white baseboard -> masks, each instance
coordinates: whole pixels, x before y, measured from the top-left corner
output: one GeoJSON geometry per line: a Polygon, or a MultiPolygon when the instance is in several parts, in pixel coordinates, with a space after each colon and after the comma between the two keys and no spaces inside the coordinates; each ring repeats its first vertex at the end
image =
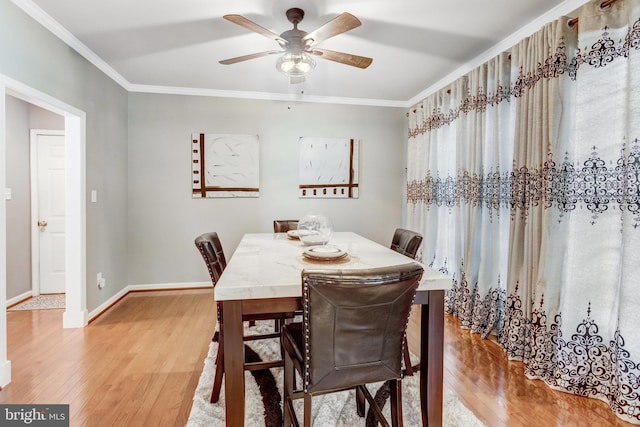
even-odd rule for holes
{"type": "Polygon", "coordinates": [[[173,283],[151,284],[128,285],[127,289],[128,292],[136,291],[159,290],[187,289],[200,288],[211,288],[213,284],[209,281],[205,282],[193,282],[173,283]]]}
{"type": "MultiPolygon", "coordinates": [[[[117,301],[130,292],[141,291],[170,290],[212,288],[210,280],[205,282],[162,283],[158,284],[148,284],[130,285],[125,288],[110,298],[98,307],[89,313],[85,310],[81,312],[73,313],[65,311],[63,315],[63,328],[76,328],[86,326],[89,321],[101,314],[117,301]]],[[[7,300],[5,305],[8,307],[23,301],[33,296],[31,290],[7,300]]],[[[3,377],[0,371],[0,379],[3,377]]]]}
{"type": "Polygon", "coordinates": [[[126,287],[99,306],[88,314],[88,320],[90,321],[101,314],[109,308],[113,304],[129,292],[128,287],[126,287]]]}
{"type": "MultiPolygon", "coordinates": [[[[125,296],[130,292],[139,291],[168,290],[203,288],[201,289],[212,288],[211,282],[205,282],[166,283],[162,284],[150,284],[132,285],[128,286],[110,298],[90,313],[85,310],[73,313],[65,311],[63,314],[63,328],[77,328],[86,326],[90,320],[100,315],[121,298],[125,296]]],[[[11,360],[6,360],[0,363],[0,389],[6,387],[11,381],[11,360]]],[[[7,300],[5,305],[9,306],[22,301],[32,296],[31,290],[20,295],[7,300]]]]}
{"type": "Polygon", "coordinates": [[[6,300],[6,307],[9,307],[25,300],[33,296],[32,291],[30,290],[26,292],[17,296],[6,300]]]}
{"type": "Polygon", "coordinates": [[[173,283],[151,284],[130,285],[125,288],[113,296],[98,307],[90,312],[87,319],[90,321],[103,313],[112,305],[130,292],[141,291],[168,290],[190,289],[199,288],[212,288],[212,284],[209,280],[208,282],[193,282],[173,283]]]}

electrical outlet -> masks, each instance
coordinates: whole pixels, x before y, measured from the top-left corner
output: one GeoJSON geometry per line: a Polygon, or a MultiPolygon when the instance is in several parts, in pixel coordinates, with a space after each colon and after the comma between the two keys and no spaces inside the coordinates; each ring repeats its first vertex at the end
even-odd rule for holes
{"type": "Polygon", "coordinates": [[[98,273],[97,276],[97,284],[99,289],[103,289],[106,285],[106,279],[103,275],[102,273],[98,273]]]}

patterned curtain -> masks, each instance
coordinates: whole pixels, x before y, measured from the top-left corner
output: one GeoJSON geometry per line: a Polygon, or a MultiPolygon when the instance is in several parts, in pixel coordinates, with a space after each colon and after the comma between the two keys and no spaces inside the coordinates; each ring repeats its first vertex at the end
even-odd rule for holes
{"type": "Polygon", "coordinates": [[[454,281],[446,299],[446,310],[460,318],[462,327],[483,334],[483,338],[494,332],[509,358],[525,362],[527,377],[543,379],[552,388],[604,400],[620,418],[640,425],[640,337],[635,328],[640,319],[640,0],[596,1],[581,7],[577,21],[565,18],[554,21],[520,43],[431,96],[409,112],[408,136],[407,227],[421,231],[425,237],[422,261],[453,276],[454,281]]]}

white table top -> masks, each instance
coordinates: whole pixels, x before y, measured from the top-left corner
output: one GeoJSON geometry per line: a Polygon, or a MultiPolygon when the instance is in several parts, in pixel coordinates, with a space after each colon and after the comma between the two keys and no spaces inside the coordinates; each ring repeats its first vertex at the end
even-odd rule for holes
{"type": "MultiPolygon", "coordinates": [[[[215,301],[287,297],[301,297],[301,272],[304,268],[323,269],[361,269],[405,264],[415,261],[384,246],[351,232],[333,232],[329,244],[348,252],[348,258],[333,262],[308,260],[302,253],[308,248],[299,241],[288,238],[287,233],[255,233],[245,234],[215,287],[215,301]]],[[[423,265],[424,271],[418,293],[451,288],[452,281],[451,277],[423,265]]]]}

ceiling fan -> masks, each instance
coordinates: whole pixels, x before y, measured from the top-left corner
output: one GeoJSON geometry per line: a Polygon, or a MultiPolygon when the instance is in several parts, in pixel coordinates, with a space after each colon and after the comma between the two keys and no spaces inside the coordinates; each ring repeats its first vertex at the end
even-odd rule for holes
{"type": "Polygon", "coordinates": [[[320,58],[364,69],[372,63],[372,58],[324,49],[316,48],[318,44],[327,39],[346,32],[360,26],[361,22],[353,15],[345,12],[310,33],[298,29],[298,24],[304,19],[304,10],[297,8],[291,8],[286,11],[286,17],[293,25],[293,29],[286,31],[279,35],[240,15],[224,15],[223,18],[275,41],[280,45],[281,50],[270,50],[232,58],[219,61],[219,63],[227,65],[275,54],[283,54],[276,63],[276,68],[292,78],[298,78],[303,77],[314,68],[315,63],[310,55],[320,58]]]}

